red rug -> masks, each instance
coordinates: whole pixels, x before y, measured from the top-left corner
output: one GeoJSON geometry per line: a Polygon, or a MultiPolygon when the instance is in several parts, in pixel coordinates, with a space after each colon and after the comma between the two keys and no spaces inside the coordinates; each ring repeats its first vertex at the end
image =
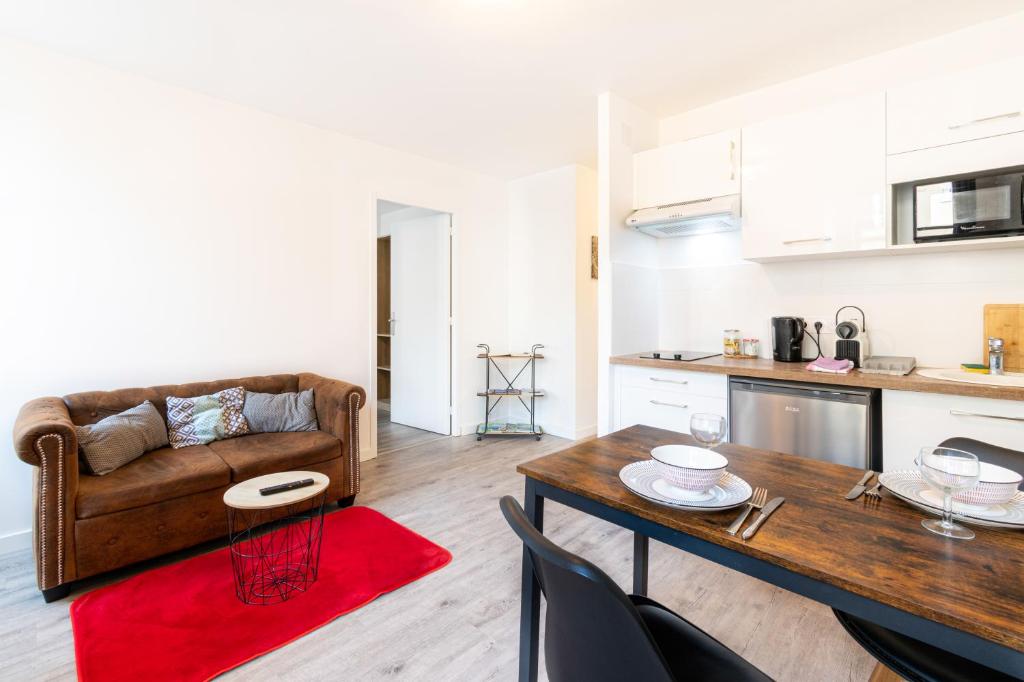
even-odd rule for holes
{"type": "Polygon", "coordinates": [[[308,591],[282,603],[266,606],[245,605],[236,598],[229,554],[227,548],[139,574],[122,582],[98,589],[75,600],[70,607],[79,680],[90,682],[125,680],[207,680],[282,646],[379,597],[445,566],[452,559],[450,552],[367,507],[352,507],[326,515],[318,580],[308,591]]]}

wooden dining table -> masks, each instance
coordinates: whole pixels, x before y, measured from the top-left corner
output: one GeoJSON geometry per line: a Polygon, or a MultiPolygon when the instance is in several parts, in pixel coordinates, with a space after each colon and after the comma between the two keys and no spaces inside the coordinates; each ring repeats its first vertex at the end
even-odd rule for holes
{"type": "MultiPolygon", "coordinates": [[[[1024,531],[974,526],[976,538],[969,541],[949,539],[926,531],[919,522],[927,515],[883,491],[881,504],[845,500],[845,494],[857,483],[864,471],[832,463],[726,443],[715,449],[729,459],[728,471],[786,501],[748,542],[725,532],[740,510],[701,513],[659,505],[633,493],[619,480],[619,472],[626,464],[649,459],[652,447],[673,443],[696,444],[688,435],[645,426],[634,426],[519,465],[517,471],[525,476],[524,507],[532,523],[543,532],[544,500],[553,500],[634,532],[633,593],[647,594],[648,539],[654,539],[1003,672],[1024,678],[1024,531]]],[[[540,593],[524,549],[520,638],[520,681],[537,679],[540,593]]]]}

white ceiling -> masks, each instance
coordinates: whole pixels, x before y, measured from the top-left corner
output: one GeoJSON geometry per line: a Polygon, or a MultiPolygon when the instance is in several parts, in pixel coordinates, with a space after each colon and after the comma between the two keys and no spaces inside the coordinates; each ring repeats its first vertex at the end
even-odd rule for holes
{"type": "Polygon", "coordinates": [[[596,94],[610,89],[661,116],[1024,9],[1024,0],[773,0],[633,0],[89,0],[0,0],[0,33],[340,132],[508,179],[573,162],[593,165],[596,157],[596,94]]]}

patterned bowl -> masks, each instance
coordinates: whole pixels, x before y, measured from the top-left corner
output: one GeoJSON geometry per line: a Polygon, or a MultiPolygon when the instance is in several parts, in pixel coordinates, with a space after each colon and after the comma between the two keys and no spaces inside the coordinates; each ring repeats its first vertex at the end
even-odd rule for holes
{"type": "Polygon", "coordinates": [[[955,500],[966,504],[980,506],[988,506],[1008,503],[1014,497],[1024,477],[1014,471],[981,461],[979,482],[974,488],[957,493],[953,496],[955,500]]]}
{"type": "Polygon", "coordinates": [[[660,476],[673,486],[686,490],[703,493],[713,487],[719,480],[728,466],[728,460],[723,456],[710,450],[687,445],[665,445],[654,448],[651,452],[651,456],[655,460],[660,476]]]}

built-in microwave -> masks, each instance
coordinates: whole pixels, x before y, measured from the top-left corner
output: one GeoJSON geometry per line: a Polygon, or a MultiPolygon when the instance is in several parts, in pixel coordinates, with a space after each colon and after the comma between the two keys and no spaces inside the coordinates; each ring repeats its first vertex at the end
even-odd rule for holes
{"type": "Polygon", "coordinates": [[[1024,167],[910,182],[894,188],[896,192],[911,200],[912,209],[906,217],[912,219],[913,239],[915,243],[983,238],[1024,234],[1024,189],[1024,167]]]}

